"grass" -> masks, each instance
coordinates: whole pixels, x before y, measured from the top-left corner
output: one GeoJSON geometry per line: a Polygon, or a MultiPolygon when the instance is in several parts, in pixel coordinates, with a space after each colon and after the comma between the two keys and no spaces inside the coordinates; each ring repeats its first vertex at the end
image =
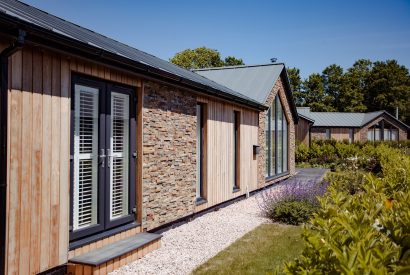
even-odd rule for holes
{"type": "Polygon", "coordinates": [[[248,233],[211,259],[194,270],[193,275],[208,274],[272,274],[276,271],[283,272],[283,262],[292,260],[301,254],[303,249],[303,241],[301,237],[302,229],[300,226],[295,226],[279,224],[263,224],[252,231],[248,233]]]}

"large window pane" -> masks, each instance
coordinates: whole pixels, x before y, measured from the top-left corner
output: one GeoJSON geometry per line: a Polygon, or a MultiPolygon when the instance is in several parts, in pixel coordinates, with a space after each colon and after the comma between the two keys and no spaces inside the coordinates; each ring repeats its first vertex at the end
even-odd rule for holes
{"type": "Polygon", "coordinates": [[[277,154],[276,153],[277,160],[276,164],[277,168],[277,173],[282,173],[283,171],[283,120],[283,113],[281,104],[279,98],[276,98],[276,118],[277,124],[276,122],[277,128],[277,142],[276,146],[277,154]]]}
{"type": "Polygon", "coordinates": [[[270,164],[269,166],[270,160],[270,126],[269,128],[270,120],[270,116],[271,110],[268,110],[267,114],[265,118],[265,160],[266,164],[265,169],[265,176],[268,177],[270,173],[270,164]]]}
{"type": "Polygon", "coordinates": [[[196,195],[197,199],[202,197],[202,172],[201,174],[202,168],[202,118],[203,120],[202,115],[203,111],[202,110],[203,106],[201,104],[197,104],[197,109],[196,107],[197,115],[197,125],[196,130],[197,138],[196,145],[197,151],[196,149],[197,159],[197,170],[196,168],[197,174],[196,195]]]}
{"type": "Polygon", "coordinates": [[[288,125],[285,114],[283,112],[283,172],[289,171],[288,170],[288,125]]]}
{"type": "Polygon", "coordinates": [[[372,141],[374,141],[374,128],[370,128],[368,131],[367,138],[367,140],[372,141]]]}
{"type": "Polygon", "coordinates": [[[396,129],[392,129],[391,132],[391,140],[396,141],[398,141],[398,130],[396,129]]]}
{"type": "Polygon", "coordinates": [[[270,126],[271,124],[270,134],[271,138],[270,143],[270,149],[271,147],[270,153],[270,157],[271,161],[270,166],[270,176],[276,175],[275,174],[275,129],[276,131],[275,118],[276,112],[275,101],[274,101],[271,108],[271,115],[270,119],[271,121],[270,126]]]}
{"type": "Polygon", "coordinates": [[[376,127],[374,134],[374,139],[375,141],[379,141],[380,139],[380,135],[381,137],[380,133],[380,129],[377,129],[376,127]]]}

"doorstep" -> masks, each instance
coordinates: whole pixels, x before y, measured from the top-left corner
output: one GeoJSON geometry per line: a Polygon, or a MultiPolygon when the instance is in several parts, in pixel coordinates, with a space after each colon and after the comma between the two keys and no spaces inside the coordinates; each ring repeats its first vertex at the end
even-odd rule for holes
{"type": "Polygon", "coordinates": [[[160,247],[160,243],[162,235],[159,234],[142,232],[99,248],[90,251],[86,253],[72,258],[68,260],[67,274],[76,275],[98,274],[101,275],[106,274],[122,266],[130,263],[144,256],[150,252],[160,247]]]}

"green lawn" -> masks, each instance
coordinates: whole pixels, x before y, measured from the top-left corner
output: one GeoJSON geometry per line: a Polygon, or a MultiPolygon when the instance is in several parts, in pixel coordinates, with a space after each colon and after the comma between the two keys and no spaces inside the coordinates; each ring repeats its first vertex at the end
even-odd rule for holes
{"type": "Polygon", "coordinates": [[[211,259],[197,268],[193,273],[194,275],[203,274],[273,274],[275,270],[279,271],[283,271],[283,263],[293,259],[300,255],[303,249],[303,242],[301,236],[302,227],[298,226],[294,226],[278,224],[263,224],[252,231],[248,233],[211,259]]]}

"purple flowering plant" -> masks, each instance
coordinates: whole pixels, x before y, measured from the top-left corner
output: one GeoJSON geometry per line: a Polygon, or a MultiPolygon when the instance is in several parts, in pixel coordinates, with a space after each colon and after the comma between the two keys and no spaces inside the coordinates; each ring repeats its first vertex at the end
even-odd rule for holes
{"type": "Polygon", "coordinates": [[[310,205],[310,207],[315,208],[319,207],[318,197],[323,196],[326,192],[329,182],[327,181],[320,181],[316,179],[306,180],[299,180],[290,178],[281,184],[265,190],[260,195],[261,200],[258,200],[259,207],[264,215],[269,217],[271,214],[273,209],[284,202],[296,202],[305,203],[306,205],[310,205]]]}

